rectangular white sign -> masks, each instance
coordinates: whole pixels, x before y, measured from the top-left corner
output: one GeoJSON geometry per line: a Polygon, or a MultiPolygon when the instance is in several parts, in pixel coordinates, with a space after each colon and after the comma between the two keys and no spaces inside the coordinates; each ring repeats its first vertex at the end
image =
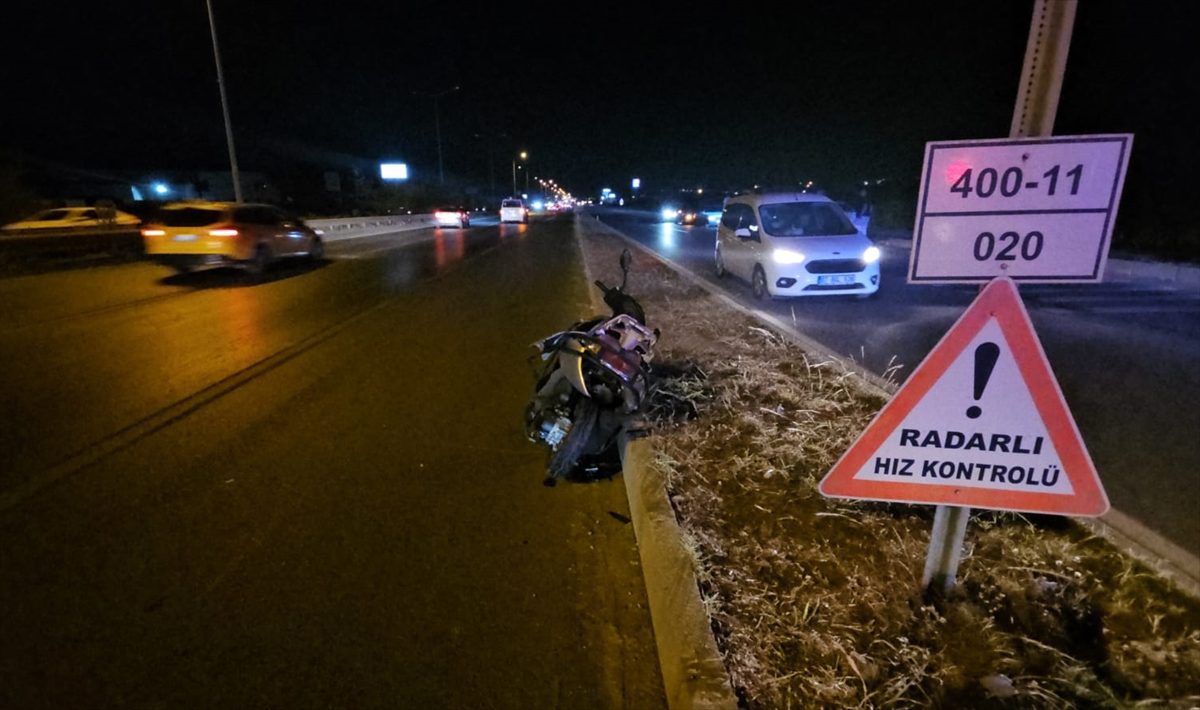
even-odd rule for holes
{"type": "Polygon", "coordinates": [[[938,142],[927,143],[909,273],[909,283],[954,283],[986,281],[1004,275],[1018,281],[1047,283],[1100,281],[1103,274],[1133,138],[1132,134],[938,142]]]}

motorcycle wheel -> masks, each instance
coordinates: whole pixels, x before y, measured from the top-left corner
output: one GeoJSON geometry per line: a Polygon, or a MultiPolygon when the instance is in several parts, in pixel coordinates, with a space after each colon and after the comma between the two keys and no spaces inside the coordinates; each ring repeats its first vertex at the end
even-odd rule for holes
{"type": "Polygon", "coordinates": [[[559,447],[551,456],[547,469],[548,478],[557,480],[566,476],[573,470],[580,457],[585,451],[596,427],[599,410],[594,401],[589,398],[581,397],[576,404],[574,410],[574,420],[571,428],[559,447]]]}

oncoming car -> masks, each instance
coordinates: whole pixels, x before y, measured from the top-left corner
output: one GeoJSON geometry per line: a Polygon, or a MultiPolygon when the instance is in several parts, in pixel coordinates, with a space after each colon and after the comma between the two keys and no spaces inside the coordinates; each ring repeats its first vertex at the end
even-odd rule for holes
{"type": "Polygon", "coordinates": [[[801,193],[740,194],[727,199],[718,230],[714,258],[718,277],[728,273],[749,281],[755,298],[852,294],[865,298],[877,292],[880,281],[880,250],[856,228],[839,205],[823,195],[801,193]]]}
{"type": "Polygon", "coordinates": [[[215,202],[193,202],[167,205],[142,230],[146,257],[183,273],[202,266],[235,266],[254,274],[261,274],[269,264],[281,257],[301,256],[316,260],[323,258],[324,248],[321,232],[310,227],[301,220],[271,205],[215,202]]]}
{"type": "Polygon", "coordinates": [[[509,198],[502,201],[500,209],[500,223],[511,222],[527,223],[528,219],[528,212],[523,201],[516,198],[509,198]]]}
{"type": "Polygon", "coordinates": [[[460,207],[439,207],[434,211],[435,223],[440,227],[458,227],[462,229],[467,229],[470,225],[470,215],[467,209],[460,207]]]}
{"type": "Polygon", "coordinates": [[[98,206],[96,207],[71,207],[48,209],[20,221],[4,225],[1,229],[7,231],[74,229],[93,227],[111,227],[126,226],[131,227],[142,222],[137,216],[116,209],[98,206]]]}

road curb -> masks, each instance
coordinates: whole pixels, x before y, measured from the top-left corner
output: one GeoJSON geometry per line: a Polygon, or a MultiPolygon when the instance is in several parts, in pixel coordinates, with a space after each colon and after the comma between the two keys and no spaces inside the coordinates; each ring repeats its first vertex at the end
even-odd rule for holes
{"type": "MultiPolygon", "coordinates": [[[[1200,558],[1120,511],[1114,508],[1101,518],[1069,518],[1082,527],[1103,537],[1119,549],[1130,555],[1192,596],[1200,598],[1200,558]]],[[[597,218],[596,223],[631,246],[666,265],[694,285],[698,286],[728,305],[773,327],[807,351],[838,361],[846,369],[859,375],[866,389],[890,398],[897,388],[896,384],[878,376],[805,335],[778,318],[739,303],[683,266],[635,241],[597,218]]]]}
{"type": "MultiPolygon", "coordinates": [[[[622,436],[620,443],[622,473],[641,562],[665,694],[670,710],[732,710],[737,708],[737,701],[713,634],[710,620],[705,609],[695,571],[695,562],[684,540],[667,493],[666,481],[652,464],[652,448],[648,440],[631,440],[622,436]]],[[[604,305],[591,287],[593,281],[581,241],[582,228],[577,216],[575,223],[575,236],[583,263],[593,311],[603,313],[604,305]]]]}
{"type": "Polygon", "coordinates": [[[662,675],[669,708],[673,710],[732,709],[737,707],[737,702],[704,605],[695,571],[694,559],[686,544],[668,496],[665,478],[652,464],[653,451],[649,440],[622,441],[622,471],[640,555],[662,675]]]}

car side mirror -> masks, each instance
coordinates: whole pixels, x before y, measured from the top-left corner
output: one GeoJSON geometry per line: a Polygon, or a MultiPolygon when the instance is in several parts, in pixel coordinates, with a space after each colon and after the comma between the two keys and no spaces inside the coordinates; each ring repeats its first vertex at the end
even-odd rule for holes
{"type": "Polygon", "coordinates": [[[758,241],[757,234],[753,233],[749,228],[738,228],[734,234],[737,238],[745,240],[751,240],[758,241]]]}

